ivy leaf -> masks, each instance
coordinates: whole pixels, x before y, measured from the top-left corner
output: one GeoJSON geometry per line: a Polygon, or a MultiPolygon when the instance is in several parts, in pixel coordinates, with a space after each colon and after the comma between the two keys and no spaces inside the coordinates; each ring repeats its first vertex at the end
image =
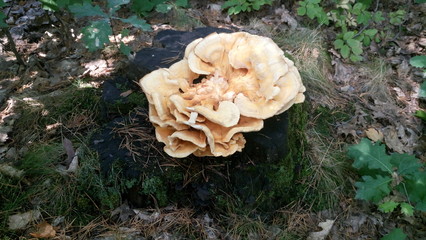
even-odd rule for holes
{"type": "Polygon", "coordinates": [[[92,22],[92,24],[82,29],[83,36],[83,40],[90,51],[95,51],[99,49],[104,47],[104,44],[108,44],[110,42],[108,36],[112,34],[112,30],[108,22],[104,20],[100,20],[102,21],[96,21],[92,22]]]}
{"type": "Polygon", "coordinates": [[[391,158],[388,154],[387,156],[385,146],[378,143],[374,144],[369,140],[367,138],[363,138],[359,144],[351,146],[348,150],[348,154],[351,158],[355,160],[352,166],[358,169],[364,168],[366,167],[370,169],[378,169],[382,170],[386,172],[392,173],[392,166],[390,160],[391,158]]]}
{"type": "Polygon", "coordinates": [[[119,19],[123,22],[132,24],[133,26],[142,29],[144,31],[151,31],[151,25],[146,22],[145,20],[139,18],[134,15],[126,19],[119,19]]]}
{"type": "Polygon", "coordinates": [[[317,18],[318,18],[318,22],[321,24],[323,24],[328,25],[329,23],[329,19],[327,15],[322,9],[321,7],[321,10],[318,15],[317,18]]]}
{"type": "Polygon", "coordinates": [[[358,40],[352,39],[352,38],[347,40],[348,45],[351,47],[352,51],[355,55],[359,55],[362,54],[363,50],[362,52],[362,45],[360,41],[358,40]]]}
{"type": "Polygon", "coordinates": [[[304,16],[305,15],[307,11],[306,7],[301,7],[297,8],[297,14],[300,16],[304,16]]]}
{"type": "Polygon", "coordinates": [[[385,18],[381,15],[384,14],[380,11],[377,11],[373,16],[373,20],[377,23],[379,23],[385,20],[385,18]]]}
{"type": "Polygon", "coordinates": [[[418,4],[426,3],[426,0],[415,0],[415,3],[420,3],[418,4]]]}
{"type": "Polygon", "coordinates": [[[168,4],[167,4],[161,3],[163,4],[158,4],[155,9],[157,12],[162,13],[167,13],[172,9],[172,5],[168,4]]]}
{"type": "Polygon", "coordinates": [[[2,7],[6,5],[3,0],[0,0],[0,7],[2,7]]]}
{"type": "Polygon", "coordinates": [[[388,234],[381,238],[381,240],[405,240],[407,236],[400,228],[395,228],[388,234]]]}
{"type": "Polygon", "coordinates": [[[362,11],[357,17],[357,23],[360,24],[367,25],[372,18],[372,14],[370,12],[366,11],[362,11]]]}
{"type": "Polygon", "coordinates": [[[363,32],[368,36],[372,38],[372,37],[378,33],[378,30],[376,29],[368,29],[363,32]]]}
{"type": "Polygon", "coordinates": [[[363,42],[364,46],[369,46],[371,44],[371,40],[370,37],[367,36],[363,38],[363,42]]]}
{"type": "Polygon", "coordinates": [[[343,47],[344,43],[344,41],[340,39],[336,39],[333,44],[335,45],[333,46],[337,49],[341,49],[343,47]]]}
{"type": "Polygon", "coordinates": [[[426,56],[415,56],[410,59],[410,64],[415,67],[420,68],[426,68],[426,56]]]}
{"type": "Polygon", "coordinates": [[[379,205],[378,208],[381,211],[385,213],[389,213],[394,211],[395,209],[399,204],[399,203],[392,201],[389,201],[385,202],[379,205]]]}
{"type": "Polygon", "coordinates": [[[345,59],[349,57],[350,51],[350,49],[348,45],[343,45],[340,50],[340,52],[343,58],[345,58],[345,59]]]}
{"type": "Polygon", "coordinates": [[[389,156],[391,156],[391,157],[390,161],[393,166],[397,167],[397,171],[399,175],[404,175],[413,174],[419,171],[419,168],[422,167],[422,163],[421,165],[419,161],[414,155],[395,153],[389,156]]]}
{"type": "Polygon", "coordinates": [[[343,40],[353,39],[352,38],[354,37],[355,33],[356,32],[351,31],[350,32],[346,32],[343,36],[343,40]]]}
{"type": "Polygon", "coordinates": [[[407,216],[413,216],[414,214],[414,208],[413,206],[405,202],[400,204],[401,209],[401,213],[407,216]]]}
{"type": "Polygon", "coordinates": [[[381,176],[376,174],[376,178],[374,178],[370,176],[362,176],[363,182],[356,182],[355,185],[358,189],[355,198],[358,199],[370,201],[377,203],[390,193],[389,183],[392,181],[392,178],[386,176],[386,177],[381,176]]]}
{"type": "Polygon", "coordinates": [[[362,60],[363,58],[361,56],[353,54],[350,55],[350,60],[353,62],[357,62],[362,60]]]}
{"type": "Polygon", "coordinates": [[[310,19],[314,19],[317,15],[318,16],[319,11],[319,7],[311,3],[308,3],[306,7],[307,11],[307,15],[310,19]]]}
{"type": "Polygon", "coordinates": [[[99,6],[94,6],[87,2],[83,2],[83,4],[74,4],[70,6],[69,5],[69,10],[73,13],[75,17],[79,18],[91,16],[91,17],[96,16],[104,17],[107,18],[108,16],[107,14],[103,12],[99,6]]]}

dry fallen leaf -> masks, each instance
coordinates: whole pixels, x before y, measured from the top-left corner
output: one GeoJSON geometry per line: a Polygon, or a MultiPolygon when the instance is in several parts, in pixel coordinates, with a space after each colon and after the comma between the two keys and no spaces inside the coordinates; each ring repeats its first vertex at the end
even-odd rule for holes
{"type": "Polygon", "coordinates": [[[128,91],[123,92],[119,95],[122,97],[126,97],[133,93],[133,91],[132,90],[128,90],[128,91]]]}
{"type": "Polygon", "coordinates": [[[328,220],[328,219],[324,222],[320,222],[318,225],[324,230],[317,232],[311,232],[308,238],[306,239],[311,240],[321,240],[325,239],[328,235],[335,221],[336,220],[328,220]]]}
{"type": "Polygon", "coordinates": [[[373,128],[370,128],[365,131],[365,132],[368,138],[373,141],[375,142],[379,141],[383,141],[384,135],[383,137],[383,133],[379,130],[377,130],[373,128]]]}
{"type": "Polygon", "coordinates": [[[55,228],[54,230],[53,226],[46,222],[43,222],[37,225],[37,232],[31,233],[29,234],[33,237],[40,238],[51,238],[55,237],[56,233],[55,228]]]}
{"type": "Polygon", "coordinates": [[[8,223],[9,229],[13,230],[22,229],[26,227],[28,223],[29,223],[36,220],[41,217],[41,212],[37,210],[32,210],[24,213],[18,214],[17,214],[10,216],[9,215],[8,223]]]}
{"type": "Polygon", "coordinates": [[[0,164],[0,173],[13,177],[20,178],[23,176],[24,172],[23,170],[19,170],[8,164],[0,164]]]}

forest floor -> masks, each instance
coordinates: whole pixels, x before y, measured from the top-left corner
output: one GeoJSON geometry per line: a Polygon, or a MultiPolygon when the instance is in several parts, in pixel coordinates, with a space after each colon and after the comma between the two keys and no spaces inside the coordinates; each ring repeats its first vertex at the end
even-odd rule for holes
{"type": "MultiPolygon", "coordinates": [[[[80,29],[86,25],[85,21],[77,22],[68,14],[60,17],[73,32],[73,39],[66,41],[58,19],[41,8],[39,1],[21,1],[11,8],[9,22],[16,46],[27,66],[22,66],[17,61],[5,36],[1,36],[0,55],[0,200],[0,239],[29,239],[33,238],[74,239],[308,239],[378,239],[397,227],[403,229],[410,239],[426,238],[426,214],[417,211],[413,216],[405,216],[399,212],[385,213],[378,210],[376,205],[355,199],[355,183],[360,177],[352,166],[353,160],[347,156],[348,146],[358,143],[364,138],[384,143],[388,152],[414,154],[422,163],[426,163],[426,148],[424,122],[414,116],[414,112],[426,106],[418,96],[423,78],[423,70],[410,66],[410,57],[426,54],[426,31],[424,27],[425,6],[405,5],[410,18],[404,23],[405,31],[399,32],[385,43],[372,44],[365,53],[365,59],[358,63],[351,63],[332,48],[333,30],[305,23],[302,17],[296,15],[296,4],[265,6],[260,12],[244,13],[230,17],[217,4],[204,1],[192,1],[189,9],[176,8],[167,14],[154,13],[146,18],[153,28],[153,32],[145,32],[123,25],[115,25],[116,36],[135,52],[152,45],[152,39],[160,30],[171,29],[190,31],[196,27],[211,26],[252,33],[272,38],[294,61],[307,88],[304,108],[307,112],[306,126],[303,130],[306,143],[303,154],[310,162],[309,168],[316,173],[301,180],[308,188],[317,189],[318,194],[310,205],[304,198],[279,208],[271,217],[263,218],[241,210],[229,203],[227,209],[217,212],[201,211],[195,208],[172,205],[159,208],[136,208],[122,200],[121,192],[127,183],[119,183],[113,176],[106,179],[101,176],[97,153],[90,149],[91,136],[103,125],[101,107],[103,82],[115,76],[132,77],[127,74],[130,59],[123,55],[113,44],[98,52],[89,52],[81,41],[80,29]],[[131,31],[126,38],[118,34],[126,26],[131,31]]],[[[122,89],[122,95],[133,96],[132,107],[142,102],[135,88],[122,89]]]]}

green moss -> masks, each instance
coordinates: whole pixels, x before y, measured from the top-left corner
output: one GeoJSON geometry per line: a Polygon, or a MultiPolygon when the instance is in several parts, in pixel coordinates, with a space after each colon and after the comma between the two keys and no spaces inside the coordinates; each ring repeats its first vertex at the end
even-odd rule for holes
{"type": "Polygon", "coordinates": [[[159,206],[166,206],[168,201],[167,196],[167,190],[166,186],[163,182],[160,177],[153,176],[155,177],[146,178],[142,183],[142,193],[146,195],[151,195],[155,196],[159,206]]]}

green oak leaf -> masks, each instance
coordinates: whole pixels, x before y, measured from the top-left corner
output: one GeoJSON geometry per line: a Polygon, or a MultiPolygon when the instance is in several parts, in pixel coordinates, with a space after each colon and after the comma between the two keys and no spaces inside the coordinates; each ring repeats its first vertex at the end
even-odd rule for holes
{"type": "Polygon", "coordinates": [[[386,153],[385,145],[378,143],[373,144],[371,141],[366,138],[363,138],[360,143],[349,147],[348,152],[349,157],[355,160],[352,166],[358,169],[364,168],[366,167],[370,169],[378,169],[382,170],[386,172],[392,173],[392,165],[390,161],[391,157],[388,155],[386,153]]]}
{"type": "Polygon", "coordinates": [[[91,17],[98,16],[106,18],[109,16],[104,12],[103,12],[99,6],[94,6],[91,4],[87,2],[83,2],[83,4],[74,4],[70,6],[69,5],[69,9],[73,14],[74,16],[78,18],[87,17],[91,17]]]}
{"type": "Polygon", "coordinates": [[[1,10],[0,13],[0,28],[7,28],[8,26],[9,25],[5,23],[5,20],[6,16],[1,10]]]}
{"type": "Polygon", "coordinates": [[[0,7],[6,6],[5,5],[5,4],[3,0],[0,0],[0,7]]]}
{"type": "Polygon", "coordinates": [[[410,64],[415,67],[420,68],[426,68],[426,56],[415,56],[410,59],[410,64]]]}
{"type": "Polygon", "coordinates": [[[109,10],[111,15],[112,14],[113,14],[120,9],[121,5],[124,5],[130,3],[130,0],[108,0],[107,3],[107,7],[109,10]]]}
{"type": "Polygon", "coordinates": [[[45,10],[54,12],[59,10],[59,7],[57,1],[53,0],[40,0],[40,1],[42,4],[43,9],[45,10]]]}
{"type": "Polygon", "coordinates": [[[413,216],[414,214],[414,207],[411,205],[407,203],[401,203],[400,205],[401,209],[401,213],[407,216],[413,216]]]}
{"type": "Polygon", "coordinates": [[[390,193],[389,183],[392,181],[392,178],[386,176],[386,177],[381,176],[376,174],[376,178],[374,178],[370,176],[362,176],[363,182],[356,182],[355,185],[358,189],[355,198],[358,199],[370,201],[377,203],[390,193]]]}
{"type": "Polygon", "coordinates": [[[135,27],[139,28],[144,31],[151,31],[151,25],[149,24],[144,20],[139,18],[134,15],[126,19],[119,19],[122,21],[126,23],[130,23],[131,24],[135,27]]]}
{"type": "Polygon", "coordinates": [[[168,4],[167,4],[161,3],[163,4],[158,4],[155,9],[157,12],[162,13],[167,13],[172,9],[172,5],[168,4]]]}
{"type": "Polygon", "coordinates": [[[400,228],[395,228],[389,233],[380,239],[381,240],[404,240],[408,237],[407,236],[400,228]]]}
{"type": "Polygon", "coordinates": [[[426,3],[426,0],[415,0],[414,2],[419,4],[426,3]]]}
{"type": "Polygon", "coordinates": [[[390,161],[393,166],[397,167],[397,171],[399,175],[402,175],[413,174],[419,171],[420,167],[422,167],[422,165],[417,158],[413,155],[396,153],[394,153],[390,155],[391,157],[390,161]]]}
{"type": "Polygon", "coordinates": [[[96,21],[92,22],[92,24],[82,29],[83,36],[83,40],[90,51],[95,51],[104,47],[104,44],[108,44],[110,42],[109,39],[109,35],[112,35],[112,30],[108,22],[104,20],[100,20],[102,21],[96,21]]]}
{"type": "Polygon", "coordinates": [[[176,0],[175,4],[177,7],[181,7],[185,8],[189,6],[188,1],[189,0],[176,0]]]}
{"type": "Polygon", "coordinates": [[[399,204],[399,203],[392,201],[389,201],[385,202],[379,205],[378,208],[381,211],[385,213],[389,213],[394,211],[395,209],[399,204]]]}
{"type": "Polygon", "coordinates": [[[426,81],[424,81],[420,86],[419,97],[422,98],[426,98],[426,81]]]}
{"type": "Polygon", "coordinates": [[[350,51],[350,49],[348,45],[343,45],[340,50],[340,52],[343,58],[345,58],[345,59],[349,57],[350,51]]]}
{"type": "Polygon", "coordinates": [[[141,0],[139,1],[132,1],[131,9],[136,13],[145,16],[154,9],[157,5],[165,2],[167,0],[141,0]]]}
{"type": "Polygon", "coordinates": [[[120,52],[127,56],[129,56],[131,52],[131,48],[122,42],[120,42],[120,52]]]}
{"type": "Polygon", "coordinates": [[[411,203],[415,203],[415,208],[418,210],[422,211],[426,211],[426,172],[422,171],[418,171],[408,176],[404,179],[404,185],[400,184],[398,187],[399,191],[403,193],[407,192],[409,199],[411,203]]]}
{"type": "Polygon", "coordinates": [[[357,22],[358,24],[362,24],[365,25],[369,23],[369,22],[372,18],[372,14],[370,12],[366,11],[362,11],[357,17],[357,22]]]}

